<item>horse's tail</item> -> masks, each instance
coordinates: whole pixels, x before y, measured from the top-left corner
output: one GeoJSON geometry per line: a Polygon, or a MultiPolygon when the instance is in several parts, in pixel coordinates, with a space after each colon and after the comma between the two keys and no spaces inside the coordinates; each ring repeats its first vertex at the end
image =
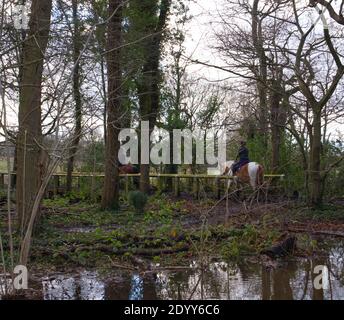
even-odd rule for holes
{"type": "Polygon", "coordinates": [[[264,168],[260,165],[258,165],[256,179],[256,184],[257,186],[261,186],[263,184],[264,180],[264,168]]]}

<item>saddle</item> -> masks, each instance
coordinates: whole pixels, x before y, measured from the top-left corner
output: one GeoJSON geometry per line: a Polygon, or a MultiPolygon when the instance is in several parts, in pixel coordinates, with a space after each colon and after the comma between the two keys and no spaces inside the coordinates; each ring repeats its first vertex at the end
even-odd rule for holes
{"type": "Polygon", "coordinates": [[[249,160],[242,160],[244,161],[240,161],[237,163],[233,164],[233,165],[232,169],[233,175],[235,175],[240,171],[242,167],[250,162],[249,160]]]}

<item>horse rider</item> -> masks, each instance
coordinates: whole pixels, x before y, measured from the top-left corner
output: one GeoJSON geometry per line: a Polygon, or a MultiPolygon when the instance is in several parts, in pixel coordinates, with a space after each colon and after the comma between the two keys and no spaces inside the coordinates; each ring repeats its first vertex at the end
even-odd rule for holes
{"type": "Polygon", "coordinates": [[[249,151],[246,146],[246,142],[244,141],[240,141],[240,147],[237,154],[236,161],[233,165],[232,168],[232,172],[234,176],[236,172],[239,171],[242,166],[250,162],[249,157],[249,151]]]}

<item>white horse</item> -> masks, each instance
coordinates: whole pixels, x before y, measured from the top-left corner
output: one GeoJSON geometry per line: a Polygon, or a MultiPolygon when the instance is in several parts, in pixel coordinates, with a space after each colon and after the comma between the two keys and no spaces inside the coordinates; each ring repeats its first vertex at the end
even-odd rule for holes
{"type": "MultiPolygon", "coordinates": [[[[227,161],[219,165],[220,176],[221,175],[233,176],[233,180],[236,186],[239,183],[250,184],[253,190],[255,190],[263,184],[264,176],[264,170],[263,166],[255,162],[250,162],[244,165],[233,175],[232,167],[235,161],[231,160],[232,161],[227,161]]],[[[227,188],[229,189],[232,183],[232,179],[228,179],[228,183],[227,188]]]]}

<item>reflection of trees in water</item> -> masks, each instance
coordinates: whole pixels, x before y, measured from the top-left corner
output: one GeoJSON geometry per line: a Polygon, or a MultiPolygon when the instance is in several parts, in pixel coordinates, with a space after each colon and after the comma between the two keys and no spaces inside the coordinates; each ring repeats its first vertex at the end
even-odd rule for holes
{"type": "Polygon", "coordinates": [[[259,299],[260,297],[261,285],[260,280],[261,272],[259,264],[247,263],[245,261],[238,263],[238,267],[242,279],[241,292],[239,293],[243,296],[239,299],[259,299]]]}
{"type": "Polygon", "coordinates": [[[226,264],[219,263],[215,263],[208,266],[209,267],[202,268],[189,274],[188,281],[188,290],[184,292],[183,296],[187,299],[220,299],[227,298],[223,296],[226,291],[226,280],[228,276],[228,268],[226,264]]]}
{"type": "MultiPolygon", "coordinates": [[[[262,266],[262,299],[270,300],[273,299],[287,299],[304,300],[309,299],[316,300],[331,299],[333,295],[333,289],[338,287],[338,282],[334,283],[333,281],[330,282],[330,286],[328,290],[318,289],[314,289],[314,280],[320,274],[314,274],[314,268],[318,265],[324,265],[330,267],[327,256],[322,256],[310,259],[304,259],[292,262],[293,261],[286,262],[283,267],[274,269],[275,270],[267,269],[262,266]]],[[[337,296],[343,298],[343,288],[340,288],[337,296]]]]}
{"type": "Polygon", "coordinates": [[[71,300],[76,299],[75,290],[76,292],[76,287],[75,285],[76,281],[74,277],[65,278],[63,277],[56,277],[56,279],[48,280],[43,280],[42,284],[43,288],[43,294],[44,300],[71,300]]]}
{"type": "Polygon", "coordinates": [[[260,289],[257,279],[257,266],[251,267],[243,264],[239,266],[230,266],[225,263],[212,263],[206,268],[194,270],[188,270],[184,272],[172,273],[163,272],[158,274],[158,284],[157,288],[158,296],[163,299],[228,299],[259,298],[258,293],[260,289]]]}
{"type": "Polygon", "coordinates": [[[291,260],[287,258],[279,260],[279,266],[273,269],[269,269],[259,264],[246,263],[244,262],[233,265],[229,265],[225,263],[214,263],[203,269],[178,273],[174,273],[173,276],[162,273],[161,278],[165,277],[163,290],[159,290],[159,294],[164,298],[181,299],[188,299],[191,295],[193,299],[209,298],[218,299],[243,299],[290,300],[319,299],[343,298],[344,294],[343,282],[344,266],[344,247],[342,242],[337,248],[325,250],[325,254],[321,257],[310,259],[303,259],[291,260]],[[330,286],[328,291],[314,289],[313,283],[316,276],[313,271],[316,265],[327,265],[335,281],[330,281],[330,286]]]}
{"type": "Polygon", "coordinates": [[[143,279],[139,276],[141,275],[134,274],[131,281],[131,286],[129,294],[129,300],[142,300],[143,298],[143,279]]]}
{"type": "Polygon", "coordinates": [[[106,282],[105,289],[105,299],[110,300],[128,300],[129,298],[131,287],[132,279],[132,275],[130,274],[124,274],[119,277],[115,277],[115,278],[111,280],[106,282]]]}
{"type": "Polygon", "coordinates": [[[106,299],[111,300],[155,300],[158,298],[156,294],[156,275],[153,273],[146,273],[144,274],[136,274],[130,275],[130,274],[115,281],[109,281],[106,286],[105,293],[106,299]]]}
{"type": "Polygon", "coordinates": [[[274,269],[269,269],[258,264],[244,263],[233,264],[221,263],[212,263],[204,268],[188,269],[176,272],[169,271],[157,272],[148,272],[140,274],[118,274],[109,281],[100,281],[96,272],[83,272],[76,276],[58,276],[43,281],[43,291],[45,299],[106,299],[114,300],[139,299],[211,299],[263,299],[267,300],[278,299],[312,299],[316,300],[329,299],[343,299],[344,295],[343,277],[344,267],[344,249],[342,245],[326,250],[322,256],[310,259],[300,259],[296,261],[280,260],[280,266],[274,269]],[[328,265],[330,275],[329,290],[314,289],[313,285],[316,275],[313,271],[316,265],[328,265]]]}
{"type": "Polygon", "coordinates": [[[43,294],[45,300],[99,300],[104,299],[105,292],[104,289],[104,283],[99,280],[97,273],[93,272],[83,272],[78,276],[72,276],[68,277],[62,276],[58,276],[53,279],[49,280],[43,280],[42,287],[43,285],[43,294]]]}
{"type": "Polygon", "coordinates": [[[272,270],[262,266],[262,299],[288,299],[303,300],[307,299],[318,300],[337,298],[343,298],[344,289],[340,281],[343,276],[343,248],[331,250],[325,250],[321,256],[314,257],[310,259],[304,259],[286,262],[283,267],[272,270]],[[331,277],[328,290],[314,288],[314,282],[319,273],[314,274],[314,268],[319,265],[328,267],[331,277]]]}
{"type": "Polygon", "coordinates": [[[193,270],[187,270],[184,272],[168,273],[170,272],[162,272],[158,274],[158,281],[159,283],[157,287],[159,293],[158,296],[163,299],[204,299],[208,298],[219,299],[223,298],[224,287],[227,274],[227,268],[223,265],[211,264],[208,268],[193,270]]]}
{"type": "Polygon", "coordinates": [[[261,285],[262,291],[262,295],[261,293],[262,300],[270,300],[272,299],[271,286],[271,270],[262,265],[261,267],[262,269],[261,273],[262,281],[262,287],[261,285]]]}
{"type": "Polygon", "coordinates": [[[343,299],[344,288],[343,287],[343,274],[344,264],[343,257],[344,251],[343,242],[339,242],[334,246],[330,246],[326,243],[322,243],[323,250],[321,255],[315,257],[309,260],[310,267],[305,271],[308,271],[310,275],[309,292],[309,298],[313,300],[336,299],[343,299]],[[327,277],[328,284],[328,288],[324,288],[316,289],[314,286],[314,282],[316,278],[321,273],[315,274],[313,269],[317,266],[326,266],[328,269],[328,273],[323,273],[323,275],[327,277]]]}
{"type": "Polygon", "coordinates": [[[143,276],[142,281],[143,279],[143,299],[146,300],[157,300],[156,284],[157,276],[155,273],[147,273],[143,276]]]}
{"type": "Polygon", "coordinates": [[[291,278],[294,276],[297,269],[296,263],[291,262],[287,264],[286,268],[276,268],[276,269],[272,271],[272,282],[273,284],[272,289],[273,287],[272,298],[274,300],[293,300],[293,291],[291,287],[291,278]]]}
{"type": "Polygon", "coordinates": [[[338,281],[341,286],[344,286],[344,244],[342,241],[339,245],[334,247],[330,249],[329,254],[329,265],[331,266],[330,270],[330,273],[333,278],[338,281]]]}
{"type": "Polygon", "coordinates": [[[185,292],[189,292],[189,284],[188,279],[190,275],[190,271],[186,270],[185,272],[161,272],[157,274],[157,296],[161,299],[169,299],[176,300],[185,299],[184,294],[185,292]]]}
{"type": "Polygon", "coordinates": [[[311,269],[312,289],[312,300],[324,300],[324,290],[322,289],[317,289],[314,287],[314,283],[315,279],[318,275],[314,273],[314,268],[319,265],[327,265],[326,260],[327,262],[327,258],[325,256],[321,256],[313,259],[311,259],[311,269]]]}
{"type": "Polygon", "coordinates": [[[294,281],[293,280],[294,298],[296,300],[305,300],[310,298],[310,294],[309,293],[311,290],[312,286],[311,277],[311,273],[312,263],[311,261],[307,259],[308,260],[302,260],[298,261],[298,268],[294,281]]]}
{"type": "Polygon", "coordinates": [[[190,269],[176,272],[168,271],[144,274],[137,278],[131,278],[127,281],[126,290],[122,284],[117,296],[129,297],[139,299],[220,299],[261,299],[270,300],[275,299],[279,300],[298,299],[329,299],[332,295],[333,287],[338,289],[337,297],[343,298],[344,289],[339,286],[339,281],[331,282],[330,291],[318,290],[313,289],[313,282],[316,275],[312,271],[316,265],[329,265],[329,261],[333,262],[330,273],[342,280],[344,266],[343,255],[343,247],[338,250],[329,250],[329,254],[318,258],[293,260],[281,259],[278,268],[268,269],[262,265],[242,262],[237,264],[217,263],[212,263],[204,268],[190,269]]]}
{"type": "Polygon", "coordinates": [[[290,261],[285,263],[281,266],[274,269],[267,268],[264,266],[261,267],[261,298],[264,300],[293,300],[294,296],[293,288],[292,287],[293,279],[297,278],[296,273],[298,269],[297,263],[293,261],[290,261]]]}

